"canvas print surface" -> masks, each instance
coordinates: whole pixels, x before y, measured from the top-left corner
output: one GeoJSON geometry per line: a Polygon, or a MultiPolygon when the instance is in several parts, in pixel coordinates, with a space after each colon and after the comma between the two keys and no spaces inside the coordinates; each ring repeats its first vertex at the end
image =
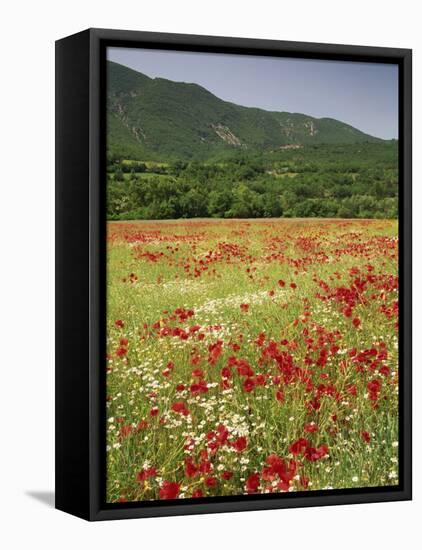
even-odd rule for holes
{"type": "Polygon", "coordinates": [[[391,486],[398,484],[398,65],[163,51],[128,48],[107,49],[107,395],[107,499],[109,503],[391,486]]]}

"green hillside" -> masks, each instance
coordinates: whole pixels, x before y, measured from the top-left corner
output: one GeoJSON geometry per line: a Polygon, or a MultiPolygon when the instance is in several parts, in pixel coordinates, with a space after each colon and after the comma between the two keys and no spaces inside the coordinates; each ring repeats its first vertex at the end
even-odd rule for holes
{"type": "Polygon", "coordinates": [[[261,109],[244,107],[221,100],[199,85],[175,82],[159,78],[152,79],[143,74],[113,62],[108,62],[107,106],[108,110],[108,152],[110,157],[150,160],[192,159],[203,160],[223,158],[239,151],[247,153],[262,151],[276,151],[283,147],[328,144],[353,144],[383,141],[366,134],[342,122],[327,118],[318,119],[303,114],[265,111],[261,109]]]}

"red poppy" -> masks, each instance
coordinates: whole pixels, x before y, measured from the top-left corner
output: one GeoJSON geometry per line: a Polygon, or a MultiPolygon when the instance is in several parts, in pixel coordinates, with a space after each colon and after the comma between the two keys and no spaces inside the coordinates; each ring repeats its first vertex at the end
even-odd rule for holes
{"type": "Polygon", "coordinates": [[[387,377],[390,373],[390,369],[389,367],[384,365],[379,370],[380,374],[387,377]]]}
{"type": "Polygon", "coordinates": [[[201,393],[207,393],[208,391],[208,386],[206,381],[204,380],[199,380],[198,382],[191,385],[190,388],[190,392],[194,394],[201,393]]]}
{"type": "Polygon", "coordinates": [[[353,317],[352,323],[355,328],[358,328],[361,324],[361,322],[359,318],[355,317],[354,319],[353,317]]]}
{"type": "Polygon", "coordinates": [[[203,474],[207,474],[211,472],[212,470],[212,465],[210,461],[204,458],[201,461],[199,464],[199,471],[203,474]]]}
{"type": "Polygon", "coordinates": [[[125,426],[121,426],[120,431],[120,437],[123,438],[127,437],[131,432],[132,434],[133,429],[132,425],[127,425],[125,426]]]}
{"type": "Polygon", "coordinates": [[[180,491],[180,484],[177,483],[164,480],[161,485],[159,493],[159,498],[163,500],[168,500],[177,498],[180,491]]]}
{"type": "Polygon", "coordinates": [[[229,367],[223,367],[221,370],[221,374],[222,378],[227,378],[225,379],[231,378],[232,374],[232,373],[229,367]]]}
{"type": "Polygon", "coordinates": [[[146,480],[151,477],[155,477],[157,473],[157,469],[153,467],[149,467],[151,468],[145,468],[139,472],[138,471],[137,477],[137,481],[142,482],[146,480]]]}
{"type": "Polygon", "coordinates": [[[303,438],[300,438],[297,440],[289,446],[289,452],[293,454],[294,455],[299,455],[304,453],[309,446],[309,443],[307,439],[303,438]]]}
{"type": "Polygon", "coordinates": [[[218,483],[218,479],[215,477],[208,477],[206,478],[205,479],[205,484],[206,486],[211,488],[216,486],[218,483]]]}
{"type": "Polygon", "coordinates": [[[284,402],[285,397],[283,391],[279,390],[276,393],[276,397],[277,401],[282,402],[280,403],[284,402]]]}
{"type": "Polygon", "coordinates": [[[361,434],[361,436],[364,442],[369,444],[371,440],[371,436],[370,436],[369,432],[365,431],[362,431],[361,434]]]}
{"type": "Polygon", "coordinates": [[[317,425],[314,423],[308,423],[310,424],[305,424],[304,429],[305,432],[310,433],[316,432],[318,429],[317,425]]]}
{"type": "Polygon", "coordinates": [[[254,389],[255,385],[255,383],[253,379],[252,378],[248,378],[244,381],[243,386],[245,392],[249,393],[254,389]]]}
{"type": "Polygon", "coordinates": [[[224,390],[230,389],[231,388],[231,384],[230,383],[227,379],[223,378],[220,383],[220,387],[224,390]]]}
{"type": "Polygon", "coordinates": [[[238,437],[233,443],[232,441],[232,446],[238,453],[242,452],[246,449],[247,445],[247,438],[243,436],[240,436],[242,437],[238,437]]]}
{"type": "Polygon", "coordinates": [[[171,408],[174,412],[184,415],[182,416],[187,416],[189,415],[189,411],[186,407],[185,403],[183,402],[174,402],[171,407],[171,408]]]}
{"type": "Polygon", "coordinates": [[[194,369],[192,372],[192,377],[197,378],[202,378],[204,377],[204,373],[201,369],[197,368],[199,369],[194,369]]]}
{"type": "Polygon", "coordinates": [[[247,479],[245,484],[246,490],[249,494],[257,492],[258,489],[260,484],[260,478],[258,473],[255,473],[250,475],[247,479]]]}
{"type": "Polygon", "coordinates": [[[227,441],[229,435],[229,431],[228,430],[223,424],[219,424],[216,431],[216,440],[219,446],[220,446],[224,445],[227,441]]]}
{"type": "Polygon", "coordinates": [[[300,478],[300,482],[303,488],[306,489],[308,488],[310,479],[307,477],[303,475],[300,478]]]}
{"type": "Polygon", "coordinates": [[[290,486],[290,484],[288,481],[282,480],[277,484],[277,488],[281,491],[288,491],[290,486]]]}
{"type": "Polygon", "coordinates": [[[265,386],[266,380],[266,378],[264,374],[257,374],[255,378],[255,384],[258,386],[265,386]]]}
{"type": "Polygon", "coordinates": [[[123,347],[121,347],[117,349],[116,354],[119,357],[124,357],[127,353],[128,352],[127,348],[123,347]]]}
{"type": "Polygon", "coordinates": [[[313,462],[318,460],[322,458],[328,454],[328,447],[325,445],[320,445],[318,448],[308,447],[305,452],[304,455],[306,459],[313,462]]]}
{"type": "Polygon", "coordinates": [[[345,316],[345,317],[349,318],[351,317],[353,313],[353,309],[351,307],[347,306],[348,307],[343,308],[343,313],[345,316]]]}
{"type": "Polygon", "coordinates": [[[193,462],[192,458],[188,457],[185,460],[185,473],[187,477],[191,478],[196,476],[199,472],[199,468],[193,462]]]}
{"type": "Polygon", "coordinates": [[[118,328],[123,328],[124,326],[124,321],[119,319],[115,321],[115,326],[118,328]]]}
{"type": "Polygon", "coordinates": [[[367,389],[369,393],[369,399],[373,401],[377,401],[381,390],[382,385],[380,381],[381,380],[375,379],[370,381],[367,385],[367,389]]]}
{"type": "Polygon", "coordinates": [[[346,390],[348,394],[355,396],[357,395],[357,386],[354,384],[349,384],[346,386],[346,390]]]}
{"type": "Polygon", "coordinates": [[[254,374],[254,372],[249,364],[246,360],[241,359],[237,361],[237,371],[240,376],[252,377],[254,374]]]}
{"type": "Polygon", "coordinates": [[[212,365],[216,364],[217,361],[220,357],[222,353],[223,343],[220,339],[218,341],[214,343],[209,345],[208,349],[209,353],[208,359],[208,363],[212,365]]]}
{"type": "Polygon", "coordinates": [[[249,305],[244,303],[243,303],[239,305],[241,306],[240,307],[241,311],[246,312],[249,310],[249,305]]]}
{"type": "Polygon", "coordinates": [[[201,360],[201,356],[199,355],[193,355],[190,361],[190,364],[193,365],[197,365],[199,364],[201,360]]]}
{"type": "Polygon", "coordinates": [[[151,408],[150,412],[150,416],[154,417],[158,415],[159,411],[158,407],[155,407],[151,408]]]}

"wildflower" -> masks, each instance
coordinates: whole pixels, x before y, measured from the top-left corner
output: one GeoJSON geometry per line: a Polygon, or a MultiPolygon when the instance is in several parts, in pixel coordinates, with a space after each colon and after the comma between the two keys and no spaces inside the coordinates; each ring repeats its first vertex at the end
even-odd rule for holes
{"type": "Polygon", "coordinates": [[[127,425],[125,426],[121,426],[120,431],[120,437],[123,438],[124,438],[131,434],[133,430],[133,428],[131,425],[127,425]]]}
{"type": "Polygon", "coordinates": [[[327,455],[328,451],[328,447],[325,444],[321,445],[317,448],[308,447],[305,451],[304,455],[306,459],[313,462],[318,460],[322,458],[327,455]]]}
{"type": "Polygon", "coordinates": [[[172,410],[184,416],[188,416],[189,415],[189,411],[186,407],[186,406],[184,402],[174,402],[171,407],[172,410]]]}
{"type": "Polygon", "coordinates": [[[216,477],[208,477],[206,478],[205,479],[205,484],[206,486],[211,488],[215,487],[218,483],[218,481],[216,477]]]}
{"type": "Polygon", "coordinates": [[[280,403],[284,402],[285,397],[283,391],[279,390],[276,393],[276,397],[277,401],[282,402],[280,403]]]}
{"type": "Polygon", "coordinates": [[[157,469],[153,467],[149,467],[151,468],[145,468],[139,472],[138,471],[137,477],[137,481],[142,482],[146,480],[151,477],[155,477],[157,473],[157,469]]]}
{"type": "Polygon", "coordinates": [[[192,372],[192,377],[194,378],[198,378],[202,379],[204,377],[204,373],[201,368],[200,370],[198,367],[198,369],[194,369],[192,372]]]}
{"type": "Polygon", "coordinates": [[[390,373],[390,368],[388,366],[384,365],[379,370],[380,374],[382,374],[384,376],[388,376],[390,373]]]}
{"type": "Polygon", "coordinates": [[[289,446],[289,452],[293,454],[294,455],[298,455],[303,454],[306,450],[308,448],[309,444],[308,440],[304,438],[300,438],[293,443],[289,446]]]}
{"type": "Polygon", "coordinates": [[[119,357],[124,357],[127,353],[128,352],[127,348],[123,347],[121,347],[117,349],[116,354],[119,357]]]}
{"type": "Polygon", "coordinates": [[[246,379],[243,384],[243,389],[244,387],[245,392],[249,393],[254,389],[255,385],[255,384],[254,380],[250,377],[246,379]]]}
{"type": "Polygon", "coordinates": [[[185,460],[185,473],[188,478],[192,478],[198,475],[199,473],[199,467],[193,463],[193,461],[191,457],[187,457],[185,460]]]}
{"type": "Polygon", "coordinates": [[[190,387],[190,391],[192,394],[207,393],[208,391],[208,386],[206,381],[204,380],[199,380],[198,382],[191,385],[190,387]]]}
{"type": "Polygon", "coordinates": [[[239,437],[232,443],[232,447],[239,453],[243,452],[246,449],[247,445],[247,438],[243,436],[240,437],[239,437]]]}
{"type": "Polygon", "coordinates": [[[305,432],[309,433],[313,433],[317,431],[318,429],[317,425],[313,422],[311,423],[305,424],[304,429],[305,432]]]}
{"type": "Polygon", "coordinates": [[[159,412],[159,411],[158,407],[154,407],[152,408],[151,408],[150,412],[150,416],[153,417],[157,416],[159,412]]]}
{"type": "Polygon", "coordinates": [[[260,478],[258,473],[254,473],[249,476],[246,481],[245,486],[246,490],[249,494],[254,493],[256,493],[259,487],[260,483],[260,478]]]}
{"type": "Polygon", "coordinates": [[[175,499],[178,497],[180,490],[180,484],[170,481],[164,480],[161,485],[159,492],[159,498],[163,500],[168,500],[175,499]]]}

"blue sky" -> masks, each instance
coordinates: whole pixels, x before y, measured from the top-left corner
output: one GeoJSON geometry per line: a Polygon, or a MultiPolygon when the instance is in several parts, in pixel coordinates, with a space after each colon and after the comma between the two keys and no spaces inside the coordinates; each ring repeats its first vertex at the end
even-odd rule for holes
{"type": "Polygon", "coordinates": [[[245,106],[259,107],[267,110],[297,112],[317,117],[331,117],[347,123],[371,135],[387,139],[398,138],[398,65],[310,60],[299,59],[155,50],[128,48],[108,48],[108,59],[127,66],[152,77],[160,77],[180,82],[196,83],[204,87],[221,99],[245,106]]]}

